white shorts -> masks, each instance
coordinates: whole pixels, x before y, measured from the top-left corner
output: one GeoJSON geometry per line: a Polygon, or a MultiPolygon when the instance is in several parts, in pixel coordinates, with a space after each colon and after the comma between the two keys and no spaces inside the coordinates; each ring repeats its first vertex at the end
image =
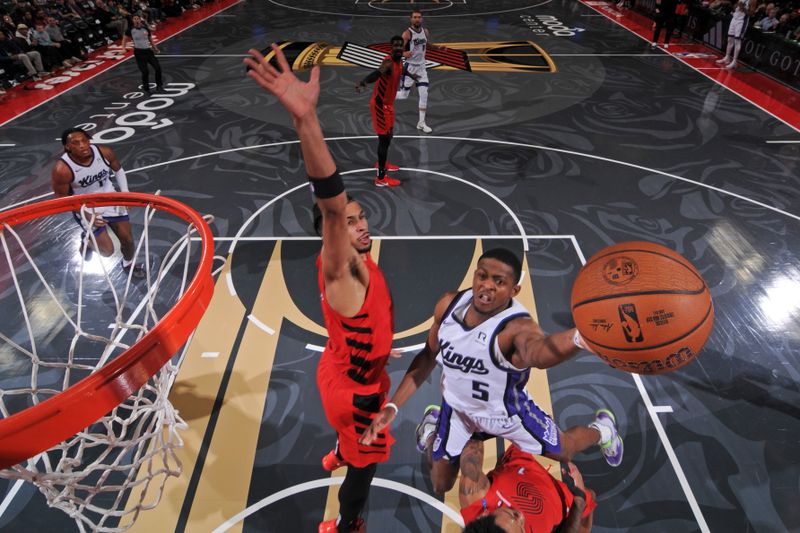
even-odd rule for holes
{"type": "Polygon", "coordinates": [[[480,437],[498,437],[510,441],[523,451],[536,455],[541,455],[547,452],[557,453],[561,452],[559,430],[552,418],[541,410],[532,400],[528,402],[525,416],[515,415],[503,418],[473,418],[463,413],[453,410],[443,399],[433,447],[432,454],[434,460],[445,459],[454,462],[458,460],[466,444],[474,435],[480,437]]]}
{"type": "Polygon", "coordinates": [[[405,63],[398,90],[410,91],[416,83],[417,86],[422,85],[426,86],[429,85],[429,79],[427,73],[427,68],[423,65],[413,65],[405,63]],[[415,81],[408,73],[410,73],[418,76],[419,80],[415,81]]]}
{"type": "Polygon", "coordinates": [[[736,18],[732,19],[728,31],[728,36],[738,39],[742,39],[747,29],[748,24],[749,20],[747,16],[739,19],[736,18]]]}

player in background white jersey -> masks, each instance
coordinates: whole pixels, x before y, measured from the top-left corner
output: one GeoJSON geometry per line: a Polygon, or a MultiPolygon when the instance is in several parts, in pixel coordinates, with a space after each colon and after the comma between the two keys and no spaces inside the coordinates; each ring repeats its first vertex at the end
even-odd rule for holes
{"type": "Polygon", "coordinates": [[[404,44],[405,69],[398,88],[396,99],[400,100],[407,99],[413,86],[416,85],[419,95],[419,120],[416,128],[426,133],[431,133],[432,129],[426,123],[426,117],[429,83],[426,66],[425,53],[428,48],[435,50],[445,50],[446,47],[436,45],[430,42],[430,32],[421,26],[423,17],[421,10],[413,10],[410,18],[411,26],[402,33],[404,44]]]}
{"type": "MultiPolygon", "coordinates": [[[[112,149],[106,146],[96,146],[91,144],[89,134],[81,128],[70,128],[63,132],[61,140],[64,147],[64,153],[54,166],[51,177],[51,184],[55,197],[96,193],[112,193],[116,192],[111,180],[112,172],[121,192],[129,192],[125,172],[112,149]]],[[[133,267],[133,278],[140,279],[145,276],[144,268],[133,264],[135,249],[131,226],[126,208],[119,206],[94,207],[93,231],[97,245],[97,251],[106,258],[114,253],[114,244],[107,230],[111,229],[119,239],[123,258],[121,266],[127,275],[133,267]]],[[[76,221],[84,230],[91,221],[91,214],[85,219],[75,212],[76,221]]],[[[90,238],[87,245],[93,246],[90,238]]]]}
{"type": "Polygon", "coordinates": [[[417,432],[419,450],[430,455],[433,490],[440,494],[449,491],[456,480],[460,455],[467,441],[474,435],[503,437],[527,453],[539,454],[564,462],[570,462],[573,455],[597,444],[610,466],[618,466],[622,461],[623,447],[613,414],[605,409],[598,410],[596,419],[588,426],[573,427],[563,433],[551,418],[530,399],[525,390],[531,368],[550,368],[574,356],[584,346],[576,328],[546,336],[524,307],[513,299],[520,291],[521,263],[513,253],[499,247],[484,253],[478,261],[471,290],[446,293],[436,305],[433,324],[424,348],[415,358],[387,406],[380,412],[362,438],[367,443],[391,423],[399,409],[428,377],[439,360],[442,364],[442,405],[428,407],[417,432]]]}

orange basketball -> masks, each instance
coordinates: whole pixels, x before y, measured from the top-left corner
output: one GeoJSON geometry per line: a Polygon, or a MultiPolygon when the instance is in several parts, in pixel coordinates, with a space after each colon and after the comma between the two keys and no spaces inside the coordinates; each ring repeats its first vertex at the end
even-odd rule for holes
{"type": "Polygon", "coordinates": [[[672,371],[687,364],[695,358],[707,340],[713,327],[714,310],[709,290],[704,280],[691,263],[679,254],[663,246],[647,242],[633,241],[610,246],[593,255],[579,272],[572,289],[571,308],[575,323],[587,346],[612,367],[639,374],[658,374],[672,371]]]}

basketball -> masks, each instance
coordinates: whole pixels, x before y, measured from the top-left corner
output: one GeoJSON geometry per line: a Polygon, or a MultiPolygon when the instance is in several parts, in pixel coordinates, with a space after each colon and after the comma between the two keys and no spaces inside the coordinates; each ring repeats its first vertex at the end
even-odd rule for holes
{"type": "Polygon", "coordinates": [[[606,247],[591,257],[579,272],[573,286],[571,297],[571,310],[577,328],[587,346],[612,367],[629,372],[641,374],[659,374],[669,372],[684,366],[696,358],[709,336],[713,326],[714,310],[709,289],[700,274],[688,260],[671,249],[650,242],[632,241],[606,247]]]}

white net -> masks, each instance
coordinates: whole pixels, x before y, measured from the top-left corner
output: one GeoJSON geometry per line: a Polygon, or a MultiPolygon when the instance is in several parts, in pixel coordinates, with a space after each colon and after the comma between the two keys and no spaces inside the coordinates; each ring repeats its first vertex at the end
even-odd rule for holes
{"type": "MultiPolygon", "coordinates": [[[[98,249],[97,239],[92,231],[84,235],[78,251],[67,236],[78,235],[68,214],[51,215],[15,226],[0,225],[0,243],[4,249],[0,269],[0,300],[5,318],[0,331],[0,415],[5,419],[58,394],[116,358],[150,331],[183,295],[198,266],[201,246],[191,238],[197,231],[191,223],[149,206],[131,211],[132,226],[141,234],[135,242],[135,263],[143,266],[144,279],[136,279],[134,269],[119,269],[119,251],[109,257],[88,254],[88,248],[98,249]],[[56,235],[50,242],[43,242],[42,235],[56,235]]],[[[49,505],[62,510],[74,519],[81,531],[123,531],[131,527],[139,513],[158,504],[167,478],[181,474],[181,465],[174,452],[183,445],[177,431],[186,426],[167,398],[187,344],[137,391],[96,422],[52,448],[0,472],[2,478],[35,484],[46,498],[49,505]]],[[[94,223],[95,212],[84,205],[81,210],[89,224],[94,223]]],[[[13,498],[14,489],[5,496],[13,498]]]]}

